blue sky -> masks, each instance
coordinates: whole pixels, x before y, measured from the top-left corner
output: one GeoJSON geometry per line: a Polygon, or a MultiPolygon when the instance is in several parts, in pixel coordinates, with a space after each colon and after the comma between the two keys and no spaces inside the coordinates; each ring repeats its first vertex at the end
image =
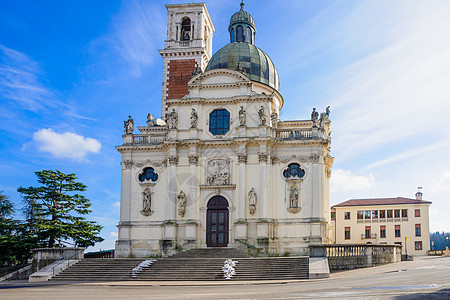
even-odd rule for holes
{"type": "MultiPolygon", "coordinates": [[[[450,102],[450,2],[445,0],[408,0],[268,1],[246,0],[246,8],[255,18],[257,30],[256,45],[269,54],[278,69],[285,103],[281,116],[281,120],[308,119],[313,106],[322,112],[327,105],[331,106],[332,134],[332,154],[336,157],[332,175],[331,202],[335,204],[352,198],[389,197],[401,196],[413,198],[418,186],[423,186],[424,199],[433,201],[430,211],[431,231],[450,231],[450,141],[448,115],[450,102]]],[[[102,233],[105,241],[89,250],[113,248],[119,217],[120,183],[120,155],[114,147],[120,144],[124,120],[132,114],[136,125],[145,125],[147,111],[156,116],[160,113],[162,59],[156,50],[163,48],[166,31],[166,12],[164,4],[189,3],[193,1],[113,1],[41,1],[3,0],[0,17],[0,189],[20,206],[21,199],[16,187],[36,185],[35,170],[56,169],[77,174],[80,181],[88,186],[87,196],[93,203],[92,219],[104,226],[102,233]]],[[[227,28],[230,16],[239,9],[239,1],[205,1],[215,27],[213,53],[229,42],[227,28]]]]}

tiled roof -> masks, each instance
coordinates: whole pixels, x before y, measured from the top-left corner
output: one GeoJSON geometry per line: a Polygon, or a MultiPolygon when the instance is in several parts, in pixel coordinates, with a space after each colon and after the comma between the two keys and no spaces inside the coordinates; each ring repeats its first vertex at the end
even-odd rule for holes
{"type": "Polygon", "coordinates": [[[352,199],[332,206],[332,208],[336,207],[359,206],[364,206],[383,205],[387,205],[410,204],[431,204],[432,202],[420,200],[405,198],[401,197],[397,197],[395,198],[386,198],[364,199],[352,199]]]}

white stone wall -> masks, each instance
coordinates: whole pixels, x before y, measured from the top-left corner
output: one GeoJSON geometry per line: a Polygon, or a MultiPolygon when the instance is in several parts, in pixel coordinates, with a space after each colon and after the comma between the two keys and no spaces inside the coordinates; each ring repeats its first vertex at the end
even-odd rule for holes
{"type": "MultiPolygon", "coordinates": [[[[206,247],[206,213],[208,201],[217,194],[226,198],[229,204],[229,247],[254,246],[272,254],[307,254],[307,245],[329,242],[329,178],[326,174],[325,158],[329,142],[324,131],[316,139],[298,140],[277,140],[269,117],[272,112],[279,112],[283,103],[282,95],[267,86],[249,81],[247,77],[236,71],[224,70],[213,70],[193,78],[189,84],[190,94],[181,99],[167,101],[170,109],[174,108],[178,114],[178,127],[167,131],[167,141],[158,145],[125,145],[117,147],[123,156],[121,204],[121,212],[116,253],[117,257],[158,255],[164,250],[175,251],[177,247],[189,248],[206,247]],[[210,185],[207,180],[207,164],[210,159],[230,159],[230,181],[228,185],[219,186],[210,185]],[[305,177],[295,181],[298,188],[300,210],[293,212],[289,210],[289,186],[293,181],[287,182],[282,174],[290,163],[298,163],[305,171],[305,177]],[[225,108],[230,114],[231,122],[229,132],[219,137],[209,133],[209,115],[216,108],[225,108]],[[160,177],[154,184],[143,184],[139,182],[138,175],[146,167],[153,167],[160,177]],[[148,216],[141,214],[143,203],[142,191],[148,187],[152,192],[152,214],[148,216]],[[181,190],[186,194],[187,203],[185,216],[179,216],[176,198],[181,190]],[[247,194],[252,187],[257,196],[256,212],[250,215],[247,194]],[[239,126],[238,114],[241,104],[247,112],[247,126],[239,126]],[[267,126],[260,126],[258,110],[261,106],[265,106],[267,126]],[[190,118],[192,107],[198,112],[198,128],[191,128],[190,118]],[[247,156],[246,163],[238,158],[242,154],[247,156]],[[194,156],[199,158],[195,164],[194,156]]],[[[304,122],[307,130],[311,130],[311,122],[304,122]]]]}

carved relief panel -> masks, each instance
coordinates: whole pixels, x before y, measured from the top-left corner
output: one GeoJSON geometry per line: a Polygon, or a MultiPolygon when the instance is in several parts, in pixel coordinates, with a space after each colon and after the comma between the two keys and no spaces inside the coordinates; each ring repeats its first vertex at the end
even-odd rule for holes
{"type": "Polygon", "coordinates": [[[210,185],[229,185],[230,183],[230,160],[228,159],[216,159],[208,161],[207,166],[207,184],[210,185]]]}

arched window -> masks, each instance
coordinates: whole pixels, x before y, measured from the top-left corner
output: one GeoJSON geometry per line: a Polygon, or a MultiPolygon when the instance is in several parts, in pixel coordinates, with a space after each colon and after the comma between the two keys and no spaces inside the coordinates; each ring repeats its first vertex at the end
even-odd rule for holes
{"type": "Polygon", "coordinates": [[[182,20],[181,31],[181,33],[180,40],[185,41],[189,41],[191,38],[191,20],[187,17],[182,20]]]}
{"type": "Polygon", "coordinates": [[[230,38],[232,44],[233,43],[235,42],[235,32],[233,27],[231,30],[230,36],[231,34],[231,40],[230,38]]]}
{"type": "Polygon", "coordinates": [[[230,114],[227,110],[223,109],[219,109],[215,110],[210,114],[209,127],[210,132],[214,135],[222,135],[228,132],[230,128],[230,114]]]}
{"type": "Polygon", "coordinates": [[[252,33],[250,28],[248,26],[245,30],[245,42],[246,42],[251,44],[252,42],[252,33]]]}
{"type": "Polygon", "coordinates": [[[236,41],[239,42],[244,42],[244,36],[243,27],[239,25],[238,27],[237,25],[236,32],[236,41]]]}

